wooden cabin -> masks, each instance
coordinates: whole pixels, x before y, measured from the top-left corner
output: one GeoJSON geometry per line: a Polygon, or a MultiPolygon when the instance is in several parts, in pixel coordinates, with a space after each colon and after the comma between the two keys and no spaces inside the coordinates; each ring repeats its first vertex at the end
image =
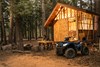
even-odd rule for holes
{"type": "Polygon", "coordinates": [[[44,25],[46,28],[50,27],[54,28],[52,29],[53,37],[54,41],[63,41],[65,37],[71,37],[70,41],[71,40],[82,40],[83,37],[85,37],[90,41],[96,40],[95,39],[96,37],[95,36],[97,31],[98,25],[98,21],[97,23],[96,17],[100,17],[99,16],[98,14],[87,10],[72,6],[66,4],[58,3],[57,4],[48,18],[44,25]]]}

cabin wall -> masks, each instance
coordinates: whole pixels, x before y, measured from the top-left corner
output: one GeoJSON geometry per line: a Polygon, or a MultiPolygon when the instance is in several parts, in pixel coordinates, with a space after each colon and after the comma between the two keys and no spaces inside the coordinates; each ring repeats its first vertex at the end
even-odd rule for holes
{"type": "Polygon", "coordinates": [[[83,37],[86,37],[88,39],[86,40],[93,41],[94,41],[95,36],[94,38],[95,34],[96,29],[97,31],[97,23],[94,18],[96,16],[91,14],[90,14],[80,11],[78,11],[78,19],[77,17],[78,21],[77,19],[78,23],[78,34],[79,40],[82,40],[83,37]]]}
{"type": "Polygon", "coordinates": [[[79,30],[79,40],[82,40],[83,37],[85,37],[89,40],[87,41],[93,41],[93,30],[79,30]]]}
{"type": "Polygon", "coordinates": [[[60,19],[62,20],[58,20],[54,25],[54,41],[64,41],[64,39],[68,34],[68,30],[67,26],[68,28],[67,24],[67,20],[65,19],[60,19]]]}

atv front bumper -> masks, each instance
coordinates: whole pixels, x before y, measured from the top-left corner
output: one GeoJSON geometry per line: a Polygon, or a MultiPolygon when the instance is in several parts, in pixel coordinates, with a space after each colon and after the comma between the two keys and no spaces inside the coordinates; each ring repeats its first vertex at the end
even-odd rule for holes
{"type": "Polygon", "coordinates": [[[59,55],[63,55],[64,53],[64,48],[66,47],[56,47],[56,53],[59,55]]]}

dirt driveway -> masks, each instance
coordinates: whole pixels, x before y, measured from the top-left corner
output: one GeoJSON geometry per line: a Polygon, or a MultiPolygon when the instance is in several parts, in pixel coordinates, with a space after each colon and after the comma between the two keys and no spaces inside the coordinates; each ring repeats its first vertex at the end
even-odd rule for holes
{"type": "Polygon", "coordinates": [[[93,60],[91,62],[91,57],[92,59],[96,57],[82,56],[78,55],[76,58],[72,59],[68,59],[62,56],[56,56],[55,51],[56,50],[52,50],[52,51],[37,52],[33,52],[28,54],[23,53],[19,53],[5,52],[0,52],[0,67],[100,67],[99,64],[100,66],[100,60],[99,62],[100,58],[99,57],[98,63],[94,63],[92,62],[96,60],[93,60]]]}

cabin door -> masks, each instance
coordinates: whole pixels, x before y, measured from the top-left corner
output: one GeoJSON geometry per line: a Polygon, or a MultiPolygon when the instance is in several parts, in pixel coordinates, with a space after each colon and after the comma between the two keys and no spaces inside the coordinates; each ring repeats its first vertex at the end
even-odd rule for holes
{"type": "Polygon", "coordinates": [[[66,19],[60,19],[62,20],[58,20],[54,25],[54,41],[64,41],[64,38],[67,36],[68,32],[68,28],[66,20],[67,21],[66,19]]]}

